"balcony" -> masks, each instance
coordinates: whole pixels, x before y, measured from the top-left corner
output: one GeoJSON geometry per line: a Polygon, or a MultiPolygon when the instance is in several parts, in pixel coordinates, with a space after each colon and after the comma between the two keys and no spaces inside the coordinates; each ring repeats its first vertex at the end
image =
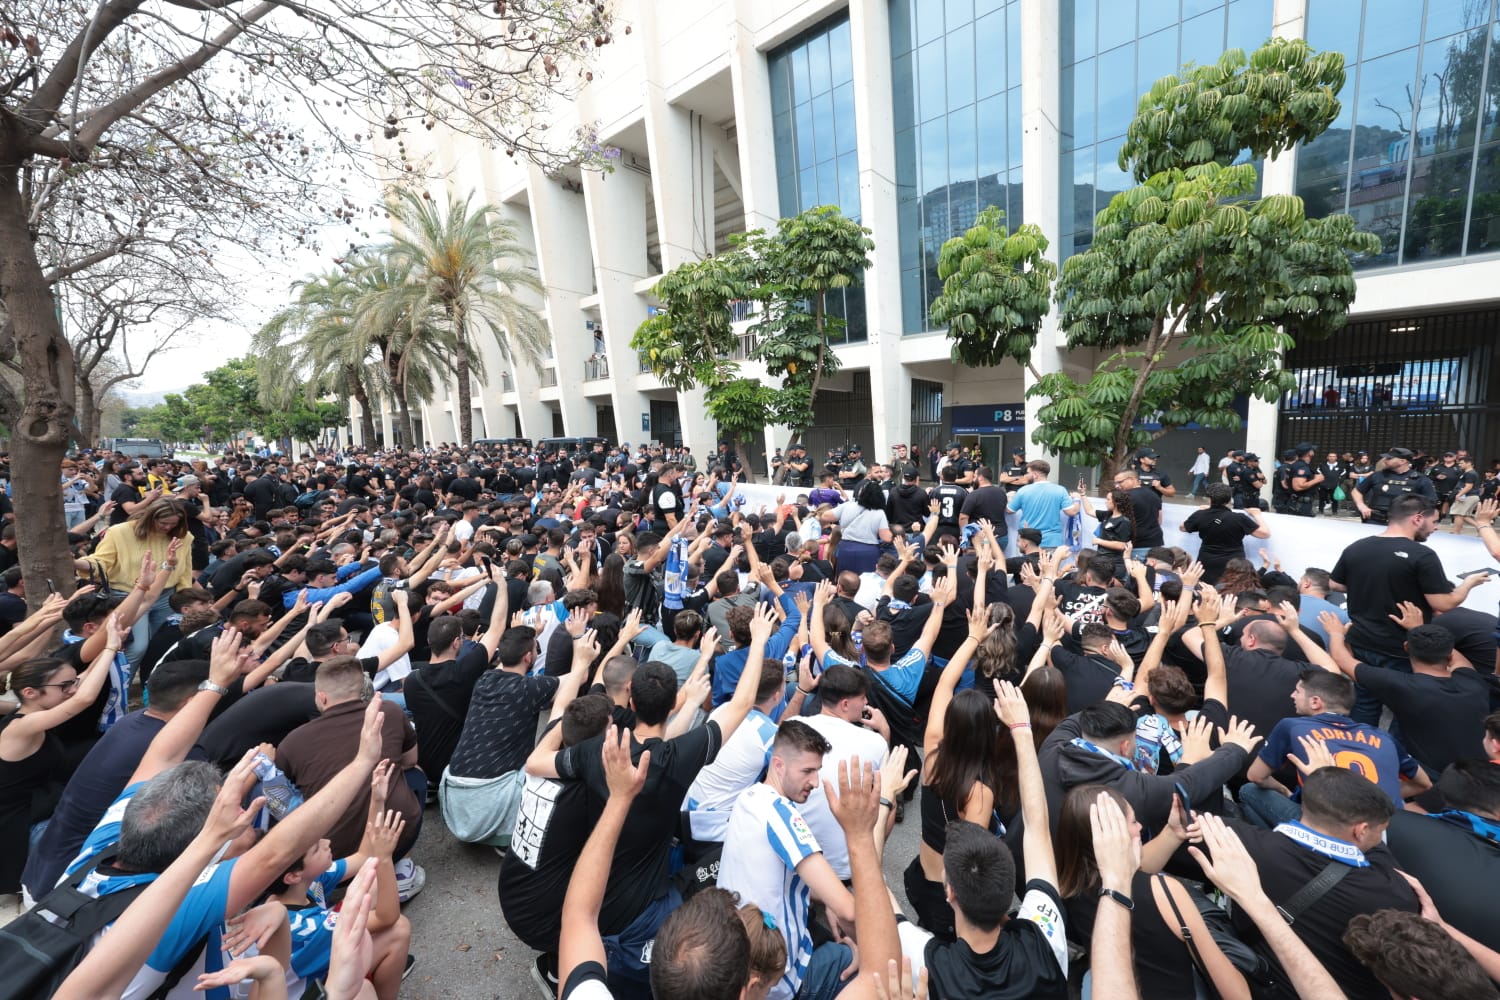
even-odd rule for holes
{"type": "Polygon", "coordinates": [[[513,376],[508,372],[501,374],[501,388],[503,393],[515,392],[515,384],[513,376]]]}
{"type": "Polygon", "coordinates": [[[584,372],[584,381],[592,381],[609,379],[609,369],[608,358],[603,355],[593,355],[585,361],[584,372]]]}
{"type": "Polygon", "coordinates": [[[733,360],[743,361],[751,359],[751,355],[757,344],[758,337],[753,333],[737,334],[735,347],[728,356],[733,360]]]}
{"type": "Polygon", "coordinates": [[[539,374],[539,385],[542,387],[554,387],[558,385],[558,378],[556,368],[543,368],[539,374]]]}
{"type": "Polygon", "coordinates": [[[639,372],[644,373],[652,372],[652,364],[648,355],[638,352],[639,372]]]}

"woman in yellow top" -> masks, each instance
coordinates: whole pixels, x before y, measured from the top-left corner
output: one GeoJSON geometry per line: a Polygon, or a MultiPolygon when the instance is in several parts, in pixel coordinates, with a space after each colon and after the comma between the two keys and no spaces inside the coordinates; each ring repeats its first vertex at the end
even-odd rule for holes
{"type": "Polygon", "coordinates": [[[143,557],[149,552],[157,564],[166,566],[169,574],[166,585],[157,601],[135,623],[125,653],[133,669],[137,667],[153,633],[162,626],[171,613],[170,598],[176,588],[192,586],[191,560],[187,554],[191,544],[184,542],[172,543],[188,534],[186,511],[180,502],[169,496],[138,505],[127,520],[108,529],[92,555],[80,563],[79,568],[104,577],[112,591],[128,594],[140,572],[143,557]],[[177,558],[180,546],[183,558],[177,558]]]}

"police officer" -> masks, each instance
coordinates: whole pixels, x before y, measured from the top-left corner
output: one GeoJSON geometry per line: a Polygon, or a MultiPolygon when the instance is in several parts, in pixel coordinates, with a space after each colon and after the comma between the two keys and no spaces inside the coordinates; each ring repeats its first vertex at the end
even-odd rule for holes
{"type": "Polygon", "coordinates": [[[1244,453],[1236,452],[1236,462],[1230,465],[1231,485],[1234,491],[1234,509],[1244,509],[1248,507],[1261,508],[1263,503],[1260,493],[1266,482],[1265,474],[1259,466],[1259,456],[1254,453],[1244,453]]]}
{"type": "Polygon", "coordinates": [[[1401,495],[1420,494],[1436,504],[1436,493],[1431,479],[1412,468],[1413,451],[1403,448],[1391,448],[1374,472],[1356,487],[1352,497],[1363,521],[1383,525],[1388,523],[1388,514],[1391,503],[1401,495]]]}
{"type": "Polygon", "coordinates": [[[794,444],[788,447],[785,464],[787,471],[786,486],[797,489],[810,489],[813,485],[813,474],[805,447],[800,444],[794,444]]]}
{"type": "Polygon", "coordinates": [[[951,467],[955,470],[954,483],[966,487],[973,485],[973,463],[962,454],[962,446],[957,440],[948,442],[945,457],[938,462],[937,475],[940,481],[946,481],[942,475],[944,469],[951,467]]]}
{"type": "Polygon", "coordinates": [[[1447,450],[1443,455],[1441,462],[1427,469],[1426,473],[1433,483],[1443,516],[1447,515],[1453,496],[1463,475],[1463,471],[1457,466],[1457,452],[1447,450]]]}
{"type": "Polygon", "coordinates": [[[859,444],[852,444],[849,449],[838,471],[839,486],[852,496],[857,493],[867,474],[867,468],[862,461],[862,450],[859,444]]]}
{"type": "Polygon", "coordinates": [[[1163,471],[1158,471],[1159,453],[1151,448],[1147,447],[1138,449],[1134,466],[1142,486],[1152,488],[1162,497],[1175,496],[1176,490],[1169,475],[1163,471]]]}
{"type": "Polygon", "coordinates": [[[999,485],[1003,486],[1008,497],[1020,488],[1030,482],[1024,448],[1018,447],[1011,450],[1011,462],[1003,468],[999,481],[999,485]]]}
{"type": "Polygon", "coordinates": [[[1289,479],[1290,492],[1288,513],[1298,516],[1312,517],[1315,499],[1320,485],[1325,482],[1324,474],[1313,465],[1317,449],[1315,444],[1304,442],[1295,446],[1295,461],[1291,464],[1289,479]]]}

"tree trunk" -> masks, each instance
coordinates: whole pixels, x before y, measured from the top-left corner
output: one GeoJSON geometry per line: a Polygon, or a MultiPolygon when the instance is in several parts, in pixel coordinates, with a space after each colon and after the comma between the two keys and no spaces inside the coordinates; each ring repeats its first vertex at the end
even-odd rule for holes
{"type": "Polygon", "coordinates": [[[84,380],[79,380],[77,401],[77,423],[81,440],[78,443],[80,447],[92,447],[97,441],[100,408],[97,404],[92,387],[84,380]]]}
{"type": "Polygon", "coordinates": [[[75,574],[67,545],[58,469],[72,432],[76,394],[76,380],[72,350],[60,328],[54,300],[34,251],[15,165],[0,169],[0,290],[14,327],[15,348],[22,375],[22,395],[18,405],[10,398],[4,414],[10,426],[18,553],[25,578],[44,585],[31,587],[28,603],[36,607],[48,596],[44,581],[51,580],[64,595],[72,594],[75,574]]]}
{"type": "Polygon", "coordinates": [[[457,324],[454,358],[455,377],[457,382],[457,425],[459,437],[459,444],[467,446],[472,442],[472,406],[470,386],[470,368],[468,347],[461,317],[457,324]]]}
{"type": "Polygon", "coordinates": [[[360,428],[364,447],[371,448],[375,447],[375,433],[374,416],[371,408],[369,396],[360,373],[354,366],[349,366],[346,376],[351,387],[351,394],[360,407],[360,428]]]}
{"type": "Polygon", "coordinates": [[[398,386],[395,393],[399,422],[399,427],[402,438],[402,447],[409,450],[417,447],[409,406],[405,393],[404,386],[398,386]]]}

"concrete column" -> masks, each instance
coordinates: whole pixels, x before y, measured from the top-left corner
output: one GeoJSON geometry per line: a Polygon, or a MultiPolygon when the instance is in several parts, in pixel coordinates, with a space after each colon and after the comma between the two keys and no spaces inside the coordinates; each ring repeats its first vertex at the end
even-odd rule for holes
{"type": "MultiPolygon", "coordinates": [[[[471,330],[470,339],[474,357],[482,363],[484,378],[475,377],[476,386],[471,386],[473,435],[476,439],[495,435],[494,428],[500,426],[499,415],[504,409],[500,399],[500,372],[510,365],[506,352],[487,329],[471,330]]],[[[458,155],[450,176],[449,189],[458,202],[469,196],[471,210],[485,204],[496,205],[483,164],[488,151],[471,139],[455,137],[450,144],[457,146],[458,155]]],[[[450,410],[454,425],[454,440],[458,441],[458,395],[455,385],[450,410]]]]}
{"type": "MultiPolygon", "coordinates": [[[[1038,225],[1044,233],[1055,234],[1060,231],[1061,194],[1059,173],[1060,141],[1060,15],[1056,4],[1046,0],[1024,0],[1021,15],[1023,166],[1025,180],[1024,221],[1038,225]]],[[[1029,367],[1023,368],[1023,387],[1028,392],[1037,381],[1035,375],[1063,370],[1065,338],[1060,328],[1055,306],[1043,320],[1029,367]]],[[[1052,463],[1054,479],[1060,472],[1060,461],[1029,437],[1039,425],[1038,412],[1047,400],[1029,397],[1025,399],[1028,457],[1046,456],[1052,463]]],[[[1055,239],[1049,247],[1047,258],[1060,265],[1058,243],[1055,239]]]]}
{"type": "MultiPolygon", "coordinates": [[[[1264,401],[1252,395],[1248,402],[1245,430],[1245,450],[1261,455],[1267,463],[1275,456],[1279,421],[1279,403],[1264,401]]],[[[1295,194],[1296,148],[1275,159],[1264,161],[1262,194],[1295,194]]],[[[1295,39],[1305,37],[1305,28],[1307,0],[1276,0],[1273,16],[1273,34],[1278,37],[1295,39]]]]}
{"type": "MultiPolygon", "coordinates": [[[[517,412],[521,421],[522,435],[534,439],[551,435],[551,408],[541,401],[539,394],[539,374],[535,364],[523,358],[501,359],[498,367],[491,367],[489,391],[494,394],[496,418],[488,422],[489,435],[496,437],[509,437],[515,433],[509,407],[502,402],[503,388],[502,372],[509,372],[516,390],[517,412]]],[[[540,260],[530,206],[505,201],[497,206],[501,217],[515,226],[522,242],[531,247],[540,278],[540,260]]],[[[548,295],[538,296],[522,290],[523,299],[548,318],[554,346],[557,338],[551,324],[548,295]]]]}
{"type": "Polygon", "coordinates": [[[730,28],[729,51],[740,168],[741,196],[746,215],[746,229],[772,228],[780,215],[774,151],[775,145],[768,67],[765,55],[756,49],[752,25],[758,0],[732,0],[733,22],[730,28]]]}
{"type": "MultiPolygon", "coordinates": [[[[595,426],[594,415],[586,398],[574,389],[582,383],[584,361],[590,352],[585,345],[584,318],[579,301],[593,292],[592,262],[586,250],[590,246],[588,221],[583,197],[544,175],[538,167],[529,167],[527,189],[537,247],[539,270],[546,292],[546,316],[552,330],[559,384],[565,387],[558,398],[566,433],[592,433],[595,426]]],[[[535,438],[551,436],[551,408],[538,399],[538,373],[524,366],[515,371],[524,436],[535,438]]]]}
{"type": "MultiPolygon", "coordinates": [[[[633,441],[640,439],[642,414],[650,412],[647,398],[636,388],[637,378],[631,373],[639,363],[629,343],[634,331],[647,317],[646,303],[634,286],[649,273],[646,257],[646,185],[651,179],[631,167],[622,167],[609,176],[596,172],[585,172],[582,179],[589,241],[593,251],[601,321],[604,326],[606,349],[611,366],[611,396],[619,439],[633,441]]],[[[564,398],[577,392],[582,383],[564,379],[559,369],[564,398]]],[[[560,345],[558,361],[561,367],[565,348],[560,345]]],[[[597,426],[591,420],[583,426],[597,426]]]]}
{"type": "Polygon", "coordinates": [[[852,66],[855,94],[855,114],[860,183],[860,207],[863,224],[873,231],[876,242],[872,267],[864,273],[864,290],[868,325],[873,433],[866,462],[888,460],[893,444],[909,439],[911,411],[911,377],[899,360],[902,331],[902,315],[894,138],[889,3],[885,0],[852,0],[850,7],[852,66]]]}

